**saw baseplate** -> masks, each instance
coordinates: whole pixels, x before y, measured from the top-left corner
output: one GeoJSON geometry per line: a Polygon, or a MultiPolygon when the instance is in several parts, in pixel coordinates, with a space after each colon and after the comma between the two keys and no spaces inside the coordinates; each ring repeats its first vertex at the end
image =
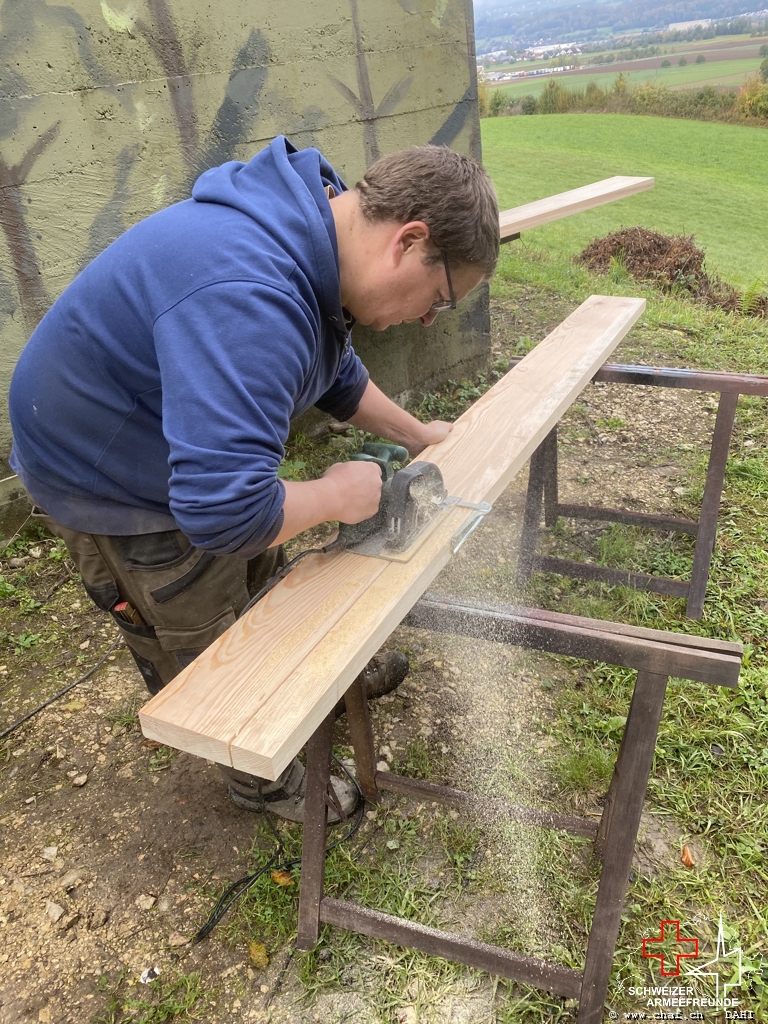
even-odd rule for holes
{"type": "Polygon", "coordinates": [[[347,546],[346,550],[356,554],[404,563],[409,561],[437,528],[443,524],[455,508],[471,508],[474,514],[462,525],[454,536],[452,546],[455,553],[493,507],[488,503],[467,503],[454,496],[447,496],[429,519],[412,538],[407,548],[403,550],[396,550],[390,546],[390,540],[386,531],[380,531],[370,535],[352,546],[347,546]]]}

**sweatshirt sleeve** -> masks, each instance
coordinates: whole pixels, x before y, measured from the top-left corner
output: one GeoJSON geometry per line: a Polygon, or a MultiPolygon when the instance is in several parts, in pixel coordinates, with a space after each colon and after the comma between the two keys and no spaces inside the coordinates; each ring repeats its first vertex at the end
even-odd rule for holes
{"type": "Polygon", "coordinates": [[[163,429],[170,448],[170,508],[180,528],[193,544],[217,554],[235,553],[249,558],[270,546],[282,527],[285,488],[277,476],[295,404],[312,364],[317,329],[312,311],[291,295],[254,281],[228,282],[199,289],[157,318],[154,333],[163,389],[163,429]]]}
{"type": "Polygon", "coordinates": [[[333,416],[340,421],[346,421],[356,413],[370,376],[348,340],[345,347],[344,354],[337,377],[333,385],[315,404],[320,410],[333,416]]]}

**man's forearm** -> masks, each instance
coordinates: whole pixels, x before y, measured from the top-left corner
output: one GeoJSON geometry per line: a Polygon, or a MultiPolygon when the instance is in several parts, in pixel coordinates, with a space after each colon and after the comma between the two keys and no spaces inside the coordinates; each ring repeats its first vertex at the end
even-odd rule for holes
{"type": "Polygon", "coordinates": [[[451,429],[449,424],[438,421],[428,424],[423,424],[387,397],[373,382],[369,381],[357,411],[350,419],[355,426],[379,435],[388,440],[405,446],[413,456],[428,445],[442,440],[451,429]]]}

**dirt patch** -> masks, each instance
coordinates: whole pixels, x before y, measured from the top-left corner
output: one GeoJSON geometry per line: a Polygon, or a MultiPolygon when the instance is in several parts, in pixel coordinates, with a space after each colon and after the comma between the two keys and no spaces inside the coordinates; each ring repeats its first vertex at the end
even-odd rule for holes
{"type": "Polygon", "coordinates": [[[596,273],[607,273],[618,263],[635,279],[650,282],[665,292],[673,291],[686,293],[704,304],[747,315],[768,317],[768,296],[760,294],[740,293],[716,276],[710,276],[704,268],[705,252],[694,244],[694,236],[670,236],[641,227],[623,229],[593,241],[575,258],[596,273]]]}

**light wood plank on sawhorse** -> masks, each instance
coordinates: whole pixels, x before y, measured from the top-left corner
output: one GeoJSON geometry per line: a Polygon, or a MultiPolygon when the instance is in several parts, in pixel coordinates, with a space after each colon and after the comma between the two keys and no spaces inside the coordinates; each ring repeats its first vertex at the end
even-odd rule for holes
{"type": "Polygon", "coordinates": [[[534,571],[550,572],[687,598],[686,614],[693,619],[701,619],[716,537],[717,523],[729,449],[739,395],[768,396],[768,376],[633,365],[605,364],[592,379],[601,382],[685,389],[719,394],[718,410],[713,433],[699,521],[673,516],[560,502],[558,492],[558,462],[557,425],[532,455],[518,563],[518,583],[525,587],[534,571]],[[559,517],[614,522],[691,535],[696,538],[690,582],[555,557],[535,554],[543,503],[545,526],[552,527],[559,517]]]}
{"type": "MultiPolygon", "coordinates": [[[[452,506],[408,562],[392,562],[341,551],[306,558],[139,711],[142,729],[146,737],[264,778],[275,779],[308,740],[357,675],[432,582],[454,552],[456,535],[474,514],[469,509],[452,506]]],[[[594,296],[586,301],[457,420],[446,440],[423,451],[420,458],[438,465],[449,492],[471,502],[493,502],[527,461],[645,309],[643,299],[594,296]]]]}
{"type": "MultiPolygon", "coordinates": [[[[729,687],[737,686],[742,650],[740,645],[535,610],[426,595],[405,620],[409,625],[636,668],[636,682],[616,764],[600,823],[492,801],[494,811],[511,819],[594,838],[595,856],[603,863],[583,973],[456,934],[445,932],[323,895],[327,808],[325,793],[329,782],[334,713],[324,719],[307,746],[307,788],[297,946],[310,950],[318,940],[321,922],[449,959],[579,1001],[578,1024],[597,1024],[601,1022],[637,834],[669,675],[729,687]]],[[[348,722],[360,784],[366,799],[377,803],[381,789],[468,809],[480,801],[465,792],[377,771],[369,712],[360,681],[356,679],[345,695],[348,722]]]]}

